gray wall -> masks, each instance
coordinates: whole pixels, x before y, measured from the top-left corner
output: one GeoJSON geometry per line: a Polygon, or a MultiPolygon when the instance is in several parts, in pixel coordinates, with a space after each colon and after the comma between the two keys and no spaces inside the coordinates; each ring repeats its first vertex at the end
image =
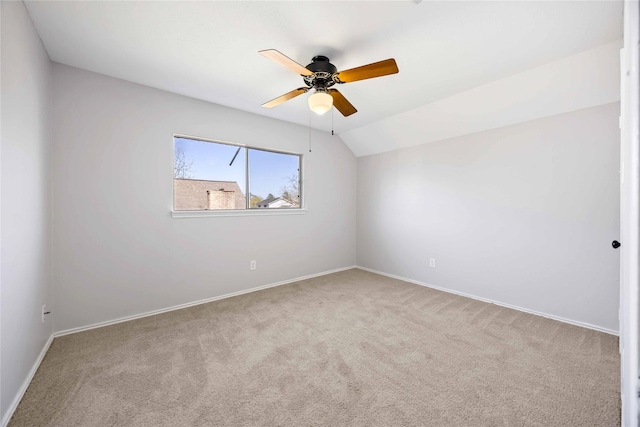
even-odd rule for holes
{"type": "Polygon", "coordinates": [[[312,137],[312,153],[308,152],[309,132],[307,128],[204,102],[54,63],[54,213],[53,217],[54,285],[56,297],[55,330],[60,331],[147,312],[281,281],[355,265],[356,159],[339,138],[314,130],[312,137]],[[173,180],[173,132],[303,154],[304,195],[308,213],[304,215],[171,219],[173,180]],[[249,271],[249,260],[257,260],[257,271],[249,271]]]}
{"type": "Polygon", "coordinates": [[[50,184],[51,108],[51,64],[22,2],[9,2],[1,1],[2,42],[1,47],[1,151],[1,272],[0,276],[1,292],[1,415],[4,420],[52,332],[52,322],[41,323],[41,308],[44,303],[51,305],[50,276],[50,184]]]}
{"type": "Polygon", "coordinates": [[[611,249],[610,242],[619,236],[619,103],[613,103],[485,132],[358,159],[357,262],[360,266],[565,319],[614,331],[618,331],[619,253],[611,249]],[[429,258],[436,258],[436,268],[429,268],[429,258]]]}

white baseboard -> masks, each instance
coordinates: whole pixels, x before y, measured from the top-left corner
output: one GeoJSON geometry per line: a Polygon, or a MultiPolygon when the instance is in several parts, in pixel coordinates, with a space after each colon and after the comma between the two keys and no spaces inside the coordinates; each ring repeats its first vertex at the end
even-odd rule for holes
{"type": "Polygon", "coordinates": [[[557,316],[501,302],[449,289],[436,286],[423,282],[379,271],[361,266],[356,266],[356,268],[384,276],[400,280],[422,286],[453,294],[493,304],[531,314],[586,328],[606,333],[617,336],[619,336],[619,332],[587,323],[564,318],[557,316]]]}
{"type": "Polygon", "coordinates": [[[59,337],[115,324],[155,315],[215,301],[245,294],[287,284],[325,275],[356,268],[356,265],[350,266],[322,272],[279,282],[256,287],[240,291],[191,302],[139,314],[102,322],[80,327],[59,331],[54,333],[54,337],[59,337]]]}
{"type": "Polygon", "coordinates": [[[17,407],[25,393],[33,378],[47,352],[54,338],[54,334],[51,334],[48,339],[34,364],[27,377],[24,381],[19,391],[12,402],[7,411],[2,419],[1,427],[5,427],[7,426],[17,407]]]}

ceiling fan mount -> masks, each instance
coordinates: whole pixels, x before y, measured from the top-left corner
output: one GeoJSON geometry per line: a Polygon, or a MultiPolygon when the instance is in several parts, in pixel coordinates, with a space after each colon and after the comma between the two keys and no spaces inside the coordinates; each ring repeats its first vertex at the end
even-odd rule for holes
{"type": "Polygon", "coordinates": [[[269,49],[258,52],[263,56],[277,62],[302,76],[307,87],[298,88],[291,91],[262,105],[266,108],[271,108],[309,91],[314,88],[316,92],[309,97],[310,109],[318,114],[323,114],[334,106],[346,117],[358,111],[336,88],[330,88],[336,84],[341,84],[394,74],[399,72],[396,62],[393,58],[342,71],[338,71],[337,67],[331,63],[328,57],[321,55],[314,56],[311,63],[305,67],[275,49],[269,49]]]}
{"type": "Polygon", "coordinates": [[[303,76],[305,83],[311,88],[325,90],[334,85],[336,82],[333,77],[338,71],[337,69],[326,56],[319,55],[312,58],[312,63],[308,64],[305,68],[314,73],[307,76],[303,76]]]}

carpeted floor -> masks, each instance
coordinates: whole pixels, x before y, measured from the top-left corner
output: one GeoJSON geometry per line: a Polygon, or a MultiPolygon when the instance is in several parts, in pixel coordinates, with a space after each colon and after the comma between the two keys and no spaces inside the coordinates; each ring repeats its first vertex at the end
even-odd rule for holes
{"type": "Polygon", "coordinates": [[[10,426],[346,426],[615,426],[620,424],[619,359],[617,337],[360,271],[350,270],[245,295],[55,339],[11,421],[10,426]]]}

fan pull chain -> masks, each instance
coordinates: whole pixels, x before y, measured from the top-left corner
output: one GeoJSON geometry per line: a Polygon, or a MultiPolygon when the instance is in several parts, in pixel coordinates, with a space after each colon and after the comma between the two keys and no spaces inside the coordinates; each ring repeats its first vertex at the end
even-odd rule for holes
{"type": "Polygon", "coordinates": [[[335,107],[333,106],[332,105],[331,112],[332,110],[331,115],[332,120],[331,127],[331,134],[333,137],[334,133],[334,113],[335,107]]]}

